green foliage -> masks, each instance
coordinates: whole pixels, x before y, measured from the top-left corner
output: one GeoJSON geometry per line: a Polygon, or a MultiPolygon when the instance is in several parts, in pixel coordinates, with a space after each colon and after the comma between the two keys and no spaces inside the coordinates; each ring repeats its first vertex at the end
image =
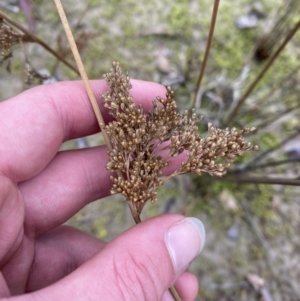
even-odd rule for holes
{"type": "Polygon", "coordinates": [[[190,13],[190,1],[186,0],[185,0],[178,3],[174,3],[171,7],[169,17],[170,18],[169,22],[169,26],[172,31],[176,33],[180,33],[187,37],[191,38],[191,32],[192,26],[196,24],[196,21],[195,16],[190,13]]]}

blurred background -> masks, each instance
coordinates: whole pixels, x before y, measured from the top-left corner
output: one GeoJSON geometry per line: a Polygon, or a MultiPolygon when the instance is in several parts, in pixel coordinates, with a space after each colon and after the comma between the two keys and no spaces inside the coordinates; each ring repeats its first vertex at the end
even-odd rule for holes
{"type": "MultiPolygon", "coordinates": [[[[200,89],[196,85],[205,53],[214,2],[210,0],[110,1],[97,0],[76,1],[64,0],[63,4],[68,17],[89,78],[99,78],[110,69],[111,61],[119,61],[124,71],[128,71],[130,77],[172,85],[180,110],[191,109],[194,102],[197,114],[203,115],[200,132],[206,133],[208,121],[219,127],[258,127],[247,139],[260,146],[260,151],[247,154],[232,165],[227,176],[221,179],[204,175],[200,177],[185,175],[170,181],[160,189],[157,203],[145,205],[142,220],[159,214],[174,212],[200,218],[206,226],[207,241],[203,252],[190,268],[198,277],[200,288],[197,300],[265,300],[300,300],[300,195],[299,191],[300,129],[299,73],[300,35],[297,31],[300,20],[300,0],[243,0],[237,1],[221,0],[210,55],[200,89]]],[[[37,0],[0,1],[0,10],[8,16],[0,15],[0,100],[4,100],[32,86],[52,82],[80,78],[71,67],[62,62],[62,57],[75,67],[74,61],[53,2],[37,0]],[[49,52],[40,40],[44,42],[55,51],[56,56],[49,52]],[[10,40],[5,42],[4,34],[9,34],[10,40]]],[[[107,241],[135,224],[122,196],[114,195],[90,204],[71,219],[68,224],[107,241]]],[[[62,146],[62,150],[97,146],[104,143],[101,134],[66,142],[62,146]]]]}

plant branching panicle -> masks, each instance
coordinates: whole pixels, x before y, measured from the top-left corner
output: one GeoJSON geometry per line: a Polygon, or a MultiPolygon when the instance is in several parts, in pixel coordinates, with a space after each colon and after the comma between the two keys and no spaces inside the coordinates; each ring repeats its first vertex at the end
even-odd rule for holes
{"type": "Polygon", "coordinates": [[[46,80],[50,78],[50,76],[41,74],[41,73],[36,70],[32,65],[29,60],[26,60],[25,69],[25,83],[26,87],[29,87],[36,83],[38,84],[42,84],[44,80],[46,80]]]}
{"type": "Polygon", "coordinates": [[[61,54],[57,52],[53,49],[47,44],[17,22],[0,10],[0,63],[7,61],[7,68],[9,72],[10,66],[10,60],[12,56],[12,46],[14,45],[21,44],[21,42],[31,42],[36,43],[42,46],[46,51],[50,53],[67,66],[75,72],[75,73],[79,75],[79,71],[67,61],[65,59],[61,54]]]}
{"type": "Polygon", "coordinates": [[[208,135],[203,139],[198,133],[197,123],[202,119],[193,112],[190,118],[187,110],[182,114],[177,113],[174,93],[170,87],[166,87],[166,98],[156,97],[153,101],[152,108],[148,114],[144,113],[141,105],[136,106],[130,93],[131,86],[130,78],[122,73],[119,63],[115,62],[109,73],[104,75],[110,90],[103,95],[105,105],[115,119],[106,126],[106,130],[114,148],[109,153],[110,158],[106,168],[112,172],[120,171],[124,174],[126,178],[110,176],[113,183],[111,193],[122,193],[130,205],[139,216],[146,201],[157,202],[156,193],[159,186],[163,185],[166,180],[177,175],[191,172],[199,175],[203,172],[218,176],[223,176],[229,166],[237,156],[241,156],[244,152],[256,150],[258,146],[253,146],[250,142],[246,142],[243,136],[256,128],[245,128],[239,131],[235,129],[216,129],[209,123],[208,128],[208,135]],[[182,162],[180,167],[168,177],[162,179],[162,169],[170,164],[170,159],[182,154],[182,162]]]}
{"type": "Polygon", "coordinates": [[[22,41],[25,36],[24,34],[18,32],[11,27],[7,24],[5,22],[2,17],[1,19],[0,17],[0,63],[10,59],[12,56],[12,46],[18,44],[22,41]]]}

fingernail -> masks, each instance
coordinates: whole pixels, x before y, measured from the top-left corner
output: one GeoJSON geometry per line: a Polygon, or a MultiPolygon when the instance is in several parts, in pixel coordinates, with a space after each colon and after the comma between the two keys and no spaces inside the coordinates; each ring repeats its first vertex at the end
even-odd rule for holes
{"type": "Polygon", "coordinates": [[[167,232],[165,238],[166,245],[170,254],[174,267],[175,273],[179,274],[185,270],[189,265],[194,258],[200,253],[203,248],[205,241],[205,229],[203,223],[198,219],[193,217],[189,217],[184,219],[178,223],[174,224],[167,232]]]}

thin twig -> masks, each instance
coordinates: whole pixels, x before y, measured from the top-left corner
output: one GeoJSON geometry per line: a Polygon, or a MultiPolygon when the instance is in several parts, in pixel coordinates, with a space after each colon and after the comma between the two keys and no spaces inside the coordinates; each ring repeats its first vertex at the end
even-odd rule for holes
{"type": "Polygon", "coordinates": [[[175,301],[181,301],[181,298],[178,293],[174,286],[171,286],[169,289],[169,290],[175,301]]]}
{"type": "Polygon", "coordinates": [[[246,164],[244,169],[247,169],[248,166],[252,166],[256,164],[256,163],[260,161],[268,155],[283,146],[288,142],[292,140],[297,137],[300,133],[300,129],[297,129],[297,131],[280,142],[274,146],[268,149],[250,161],[246,164]]]}
{"type": "Polygon", "coordinates": [[[259,82],[263,77],[279,55],[282,51],[286,45],[292,38],[300,27],[300,19],[295,25],[291,31],[287,35],[284,40],[278,48],[272,55],[264,67],[255,79],[250,85],[243,96],[239,99],[235,107],[231,113],[230,112],[228,116],[224,123],[225,128],[229,123],[229,122],[233,120],[237,113],[248,97],[252,92],[259,82]]]}
{"type": "Polygon", "coordinates": [[[78,70],[72,65],[67,61],[58,53],[50,47],[44,42],[25,28],[18,23],[12,19],[10,17],[0,10],[0,17],[4,19],[9,23],[18,29],[22,32],[28,37],[29,37],[29,41],[27,42],[34,42],[40,45],[50,53],[72,70],[78,75],[80,75],[78,70]]]}
{"type": "Polygon", "coordinates": [[[261,184],[280,185],[299,186],[300,186],[300,179],[296,178],[297,179],[278,178],[258,177],[244,177],[240,176],[236,177],[228,176],[229,177],[219,178],[217,180],[228,182],[242,183],[249,184],[261,184]]]}
{"type": "Polygon", "coordinates": [[[195,108],[196,101],[199,90],[206,66],[210,50],[215,27],[220,0],[215,0],[211,19],[211,23],[209,32],[208,39],[204,56],[203,63],[202,62],[200,73],[197,81],[196,86],[195,94],[193,102],[192,107],[195,108]]]}
{"type": "Polygon", "coordinates": [[[293,21],[298,14],[299,16],[299,0],[288,0],[283,2],[279,8],[276,14],[278,17],[278,19],[270,31],[268,35],[263,35],[260,40],[257,44],[255,51],[255,57],[258,61],[262,60],[266,57],[271,54],[274,47],[274,45],[278,44],[282,39],[288,32],[291,26],[290,26],[293,21]]]}
{"type": "Polygon", "coordinates": [[[273,99],[271,97],[278,91],[290,80],[294,78],[293,76],[297,74],[298,71],[299,73],[300,67],[300,66],[298,66],[292,70],[284,79],[279,80],[279,82],[276,82],[275,87],[272,89],[266,94],[258,100],[256,102],[258,106],[242,112],[242,115],[247,115],[251,113],[262,109],[263,106],[267,106],[273,103],[273,99]]]}
{"type": "Polygon", "coordinates": [[[290,163],[299,162],[300,162],[300,158],[292,158],[294,159],[290,159],[275,161],[273,161],[266,163],[258,165],[251,165],[246,168],[248,169],[238,169],[240,168],[229,170],[227,174],[237,174],[244,173],[246,172],[269,167],[273,167],[290,163]]]}
{"type": "MultiPolygon", "coordinates": [[[[105,141],[109,151],[112,151],[112,145],[110,140],[105,129],[105,123],[97,102],[95,96],[93,92],[86,72],[79,53],[75,40],[68,22],[67,18],[60,0],[54,0],[66,34],[72,52],[77,65],[79,70],[80,75],[83,81],[91,104],[97,120],[105,141]]],[[[123,177],[122,173],[119,170],[117,173],[119,177],[123,177]]]]}
{"type": "Polygon", "coordinates": [[[269,126],[280,119],[284,116],[300,108],[300,102],[299,104],[293,107],[287,109],[282,112],[275,113],[277,114],[271,118],[272,119],[267,120],[256,126],[257,131],[261,130],[269,126]]]}
{"type": "MultiPolygon", "coordinates": [[[[95,96],[93,92],[83,64],[72,32],[68,22],[67,18],[60,0],[54,0],[66,34],[72,52],[77,65],[79,70],[80,75],[83,81],[91,104],[97,120],[102,133],[109,151],[112,151],[112,145],[110,140],[105,129],[105,123],[97,102],[95,96]]],[[[123,177],[122,173],[119,170],[117,173],[119,177],[123,177]]]]}
{"type": "Polygon", "coordinates": [[[90,84],[84,67],[79,53],[71,30],[66,16],[62,5],[60,0],[54,0],[66,34],[69,43],[75,60],[79,70],[80,76],[81,76],[85,86],[88,95],[95,114],[99,125],[106,143],[109,150],[112,151],[112,145],[110,140],[105,130],[105,123],[97,103],[95,96],[93,92],[90,84]]]}

